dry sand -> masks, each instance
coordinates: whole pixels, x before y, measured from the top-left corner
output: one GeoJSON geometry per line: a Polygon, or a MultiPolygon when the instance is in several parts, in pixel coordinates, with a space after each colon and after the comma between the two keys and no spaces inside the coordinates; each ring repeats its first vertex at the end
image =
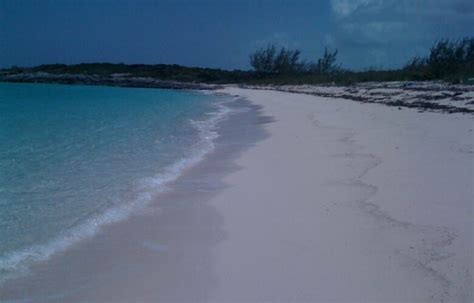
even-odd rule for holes
{"type": "Polygon", "coordinates": [[[423,112],[376,104],[364,104],[346,100],[265,90],[254,90],[229,87],[219,92],[244,97],[255,105],[254,110],[235,116],[239,123],[229,121],[209,158],[187,172],[172,185],[173,190],[157,198],[157,203],[126,221],[105,228],[95,237],[84,241],[66,252],[32,268],[31,275],[11,282],[0,290],[0,301],[15,302],[473,302],[473,197],[474,151],[473,114],[423,112]]]}
{"type": "Polygon", "coordinates": [[[457,114],[423,113],[410,109],[399,110],[381,105],[369,105],[348,101],[281,92],[227,88],[223,92],[244,97],[264,108],[264,113],[273,116],[277,121],[266,126],[271,136],[243,155],[237,162],[243,169],[223,179],[230,186],[210,201],[222,216],[227,237],[215,247],[215,269],[219,285],[211,295],[211,301],[219,302],[473,302],[473,173],[474,169],[473,138],[473,116],[457,114]]]}

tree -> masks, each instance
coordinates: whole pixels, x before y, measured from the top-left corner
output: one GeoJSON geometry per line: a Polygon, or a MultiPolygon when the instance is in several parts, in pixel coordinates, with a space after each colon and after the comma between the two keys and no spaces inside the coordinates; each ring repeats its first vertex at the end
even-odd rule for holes
{"type": "Polygon", "coordinates": [[[294,73],[303,70],[303,64],[299,58],[300,54],[300,50],[290,50],[283,47],[278,50],[275,45],[269,45],[265,48],[259,49],[250,55],[250,63],[256,72],[267,74],[283,74],[294,73]]]}
{"type": "Polygon", "coordinates": [[[327,48],[325,48],[325,51],[322,58],[319,58],[316,64],[310,64],[309,71],[313,73],[323,74],[327,74],[336,72],[336,71],[340,70],[340,66],[336,64],[337,57],[338,51],[337,49],[332,53],[329,52],[327,48]]]}
{"type": "Polygon", "coordinates": [[[460,40],[454,41],[447,39],[438,41],[430,50],[430,54],[427,60],[427,64],[432,74],[435,78],[439,78],[459,72],[463,70],[468,70],[473,68],[474,52],[474,38],[465,38],[460,40]]]}

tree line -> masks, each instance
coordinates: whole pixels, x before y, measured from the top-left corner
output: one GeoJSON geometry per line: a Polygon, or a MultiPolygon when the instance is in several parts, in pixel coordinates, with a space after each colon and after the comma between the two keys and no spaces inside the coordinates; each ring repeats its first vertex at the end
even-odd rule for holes
{"type": "Polygon", "coordinates": [[[273,75],[278,74],[299,73],[303,73],[307,72],[312,73],[321,73],[321,74],[337,72],[340,68],[336,63],[337,49],[333,52],[329,52],[326,47],[323,57],[317,60],[317,62],[309,62],[300,59],[300,50],[292,50],[281,47],[279,50],[275,45],[271,44],[265,48],[259,49],[250,55],[250,64],[257,73],[273,75]]]}
{"type": "Polygon", "coordinates": [[[96,75],[101,77],[119,74],[129,77],[148,77],[164,80],[184,82],[194,82],[224,84],[229,83],[270,84],[307,84],[330,83],[348,84],[356,82],[375,81],[439,80],[445,80],[455,83],[474,83],[474,38],[466,38],[458,40],[446,39],[435,42],[426,56],[412,58],[403,67],[396,69],[370,69],[362,71],[355,71],[344,68],[337,62],[338,50],[325,49],[320,58],[314,61],[302,60],[300,51],[272,45],[257,50],[248,56],[251,70],[227,70],[212,68],[190,67],[165,64],[138,64],[86,63],[70,65],[60,64],[42,65],[28,68],[16,67],[0,70],[0,75],[34,72],[44,72],[52,74],[73,74],[96,75]]]}
{"type": "Polygon", "coordinates": [[[326,48],[322,56],[315,62],[300,59],[301,50],[292,50],[284,47],[278,48],[272,44],[257,50],[249,56],[249,62],[255,72],[262,80],[291,77],[305,81],[312,79],[322,81],[341,81],[353,79],[357,81],[416,80],[434,80],[439,79],[457,82],[474,77],[474,38],[465,38],[458,40],[444,39],[436,42],[431,48],[428,55],[423,57],[416,56],[409,60],[402,68],[389,70],[378,70],[374,69],[358,72],[342,68],[337,62],[338,50],[330,51],[326,48]]]}

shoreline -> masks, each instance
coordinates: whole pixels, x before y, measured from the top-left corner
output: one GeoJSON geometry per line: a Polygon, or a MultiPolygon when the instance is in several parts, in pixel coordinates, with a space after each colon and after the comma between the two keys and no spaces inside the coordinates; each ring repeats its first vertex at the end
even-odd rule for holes
{"type": "Polygon", "coordinates": [[[93,239],[88,240],[63,255],[35,268],[36,276],[14,281],[0,297],[6,300],[20,299],[23,294],[43,294],[43,302],[109,301],[124,302],[132,300],[146,302],[157,300],[189,302],[334,301],[469,302],[473,297],[472,287],[473,255],[472,212],[473,148],[472,115],[427,112],[423,115],[412,109],[402,110],[377,104],[363,105],[357,102],[282,92],[229,87],[211,92],[243,98],[236,103],[245,107],[248,101],[253,108],[252,115],[244,115],[225,126],[223,136],[216,140],[217,151],[189,171],[174,184],[175,191],[162,195],[151,208],[125,222],[108,227],[93,239]],[[72,288],[70,293],[57,293],[72,288]]]}
{"type": "Polygon", "coordinates": [[[420,112],[432,112],[474,114],[474,85],[452,85],[438,81],[422,81],[418,82],[414,81],[399,82],[375,82],[357,83],[345,86],[331,85],[278,85],[267,87],[263,87],[248,85],[242,86],[242,88],[255,89],[266,89],[292,93],[303,94],[328,98],[333,98],[356,101],[362,104],[381,104],[391,107],[416,109],[420,112]]]}
{"type": "Polygon", "coordinates": [[[188,168],[175,180],[168,184],[169,190],[162,192],[146,207],[135,211],[125,220],[103,226],[93,237],[84,239],[65,250],[31,266],[29,275],[6,281],[0,288],[0,301],[5,302],[84,302],[102,302],[106,301],[123,302],[149,302],[157,300],[177,300],[181,298],[187,301],[204,300],[214,285],[210,248],[225,237],[225,232],[221,226],[220,215],[206,202],[219,191],[224,190],[226,185],[220,181],[224,175],[239,169],[232,160],[266,136],[261,125],[270,122],[270,118],[261,115],[259,107],[233,97],[224,104],[233,110],[228,119],[218,121],[218,137],[214,138],[215,149],[206,155],[203,160],[188,168]],[[195,275],[188,276],[193,272],[199,275],[199,281],[195,280],[195,275]],[[241,128],[239,122],[245,122],[248,127],[241,128]],[[129,276],[134,276],[134,281],[129,281],[129,276]],[[198,264],[195,268],[190,262],[198,264]]]}
{"type": "Polygon", "coordinates": [[[421,115],[415,110],[400,111],[381,105],[364,106],[354,102],[279,92],[228,88],[224,92],[242,96],[263,107],[265,114],[275,117],[276,121],[265,128],[272,135],[237,161],[244,169],[224,179],[231,187],[212,201],[228,224],[229,240],[216,246],[216,272],[222,283],[211,301],[218,302],[231,298],[235,301],[332,301],[469,302],[473,297],[472,288],[473,254],[472,209],[473,151],[472,117],[459,114],[426,113],[421,115]]]}
{"type": "Polygon", "coordinates": [[[149,77],[97,76],[99,75],[67,74],[61,74],[57,75],[44,73],[28,73],[28,74],[0,75],[0,82],[9,83],[27,83],[36,84],[34,83],[49,84],[78,85],[105,86],[132,88],[148,88],[196,90],[214,90],[222,87],[221,85],[200,83],[183,82],[168,80],[161,80],[149,77]]]}
{"type": "Polygon", "coordinates": [[[390,107],[415,109],[421,112],[432,112],[474,114],[474,85],[464,84],[452,84],[441,81],[403,81],[381,82],[364,82],[342,85],[333,83],[321,84],[279,85],[275,84],[257,85],[246,83],[218,83],[186,82],[160,79],[151,77],[139,77],[120,74],[105,75],[83,74],[51,74],[43,72],[35,72],[31,73],[0,74],[0,82],[13,83],[31,83],[104,86],[136,88],[151,88],[195,90],[209,90],[214,91],[232,87],[251,89],[278,91],[354,101],[363,104],[382,104],[390,107]]]}
{"type": "Polygon", "coordinates": [[[215,108],[206,115],[204,120],[190,120],[200,139],[187,150],[187,155],[182,158],[178,158],[173,162],[161,168],[155,173],[137,180],[136,182],[141,184],[130,190],[131,194],[128,201],[122,204],[118,203],[105,209],[101,212],[91,213],[81,221],[67,229],[59,232],[45,241],[10,251],[0,256],[0,286],[5,282],[25,275],[31,266],[48,260],[91,238],[100,233],[102,228],[125,221],[135,213],[146,208],[149,204],[154,203],[155,197],[168,190],[167,185],[172,183],[177,179],[188,169],[203,161],[214,149],[214,140],[219,136],[215,129],[220,122],[228,119],[232,110],[223,104],[235,102],[230,99],[220,98],[220,101],[209,101],[215,103],[215,108]]]}

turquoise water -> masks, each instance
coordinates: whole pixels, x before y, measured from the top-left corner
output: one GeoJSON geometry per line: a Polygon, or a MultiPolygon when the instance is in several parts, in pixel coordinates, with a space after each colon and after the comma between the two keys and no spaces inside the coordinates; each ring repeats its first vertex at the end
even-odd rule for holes
{"type": "Polygon", "coordinates": [[[201,160],[203,156],[213,148],[213,140],[217,135],[214,129],[219,120],[225,118],[229,110],[223,103],[223,99],[194,92],[151,89],[140,89],[42,84],[20,84],[0,83],[0,281],[25,271],[32,262],[45,260],[55,253],[66,249],[81,239],[94,235],[101,226],[124,219],[132,212],[145,206],[160,192],[166,189],[166,183],[175,179],[183,169],[201,160]]]}

